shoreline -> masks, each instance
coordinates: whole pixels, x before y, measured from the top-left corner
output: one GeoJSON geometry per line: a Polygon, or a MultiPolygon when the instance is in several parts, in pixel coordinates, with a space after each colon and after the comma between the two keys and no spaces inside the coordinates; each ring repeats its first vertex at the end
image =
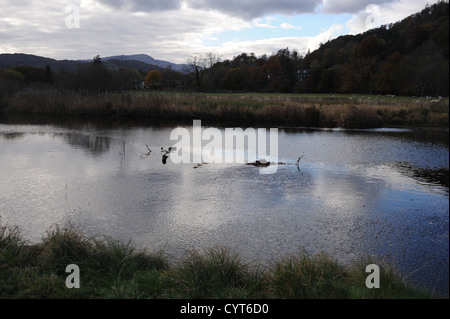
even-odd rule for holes
{"type": "Polygon", "coordinates": [[[412,125],[391,125],[369,126],[352,126],[348,127],[334,126],[316,126],[272,125],[266,123],[235,123],[231,121],[225,122],[222,120],[206,120],[195,118],[156,118],[133,116],[116,116],[106,117],[103,115],[81,115],[59,114],[45,114],[6,112],[0,112],[0,124],[49,124],[53,123],[57,124],[62,122],[71,121],[75,123],[83,124],[89,122],[101,124],[114,123],[125,125],[135,125],[165,127],[169,127],[182,125],[190,127],[193,120],[201,120],[203,125],[211,127],[225,128],[234,127],[239,127],[243,128],[254,127],[261,124],[257,127],[266,129],[275,127],[281,130],[310,131],[345,131],[349,132],[354,131],[397,130],[434,132],[441,133],[450,131],[450,126],[412,125]]]}

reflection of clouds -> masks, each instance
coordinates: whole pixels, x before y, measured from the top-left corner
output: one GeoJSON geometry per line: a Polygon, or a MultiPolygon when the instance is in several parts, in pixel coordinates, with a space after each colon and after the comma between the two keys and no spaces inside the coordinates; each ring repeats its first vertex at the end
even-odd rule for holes
{"type": "MultiPolygon", "coordinates": [[[[431,184],[417,178],[417,168],[410,169],[406,164],[396,165],[392,157],[410,164],[417,151],[409,141],[404,142],[367,134],[319,133],[280,134],[280,160],[290,165],[279,165],[276,174],[262,175],[257,167],[240,164],[208,163],[194,170],[195,163],[186,164],[162,163],[159,148],[172,145],[169,139],[171,128],[119,128],[106,131],[89,130],[85,132],[58,130],[55,135],[50,128],[25,128],[26,135],[10,140],[0,139],[0,165],[5,174],[0,181],[0,214],[6,222],[20,226],[39,237],[55,222],[72,221],[91,235],[106,234],[121,239],[133,241],[152,250],[162,249],[173,259],[181,258],[188,249],[225,245],[235,250],[247,260],[272,260],[298,251],[303,247],[309,253],[325,252],[342,262],[352,261],[362,253],[392,254],[409,262],[407,269],[418,268],[425,258],[448,258],[448,196],[431,184]],[[299,172],[295,164],[296,157],[304,153],[299,172]],[[155,152],[142,158],[147,151],[146,144],[155,152]]],[[[421,145],[420,149],[430,149],[420,160],[427,164],[433,153],[442,154],[442,149],[421,145]]]]}
{"type": "MultiPolygon", "coordinates": [[[[366,224],[373,218],[372,214],[378,210],[393,209],[399,211],[406,211],[420,207],[417,196],[430,191],[414,180],[385,165],[369,166],[355,165],[339,171],[334,170],[321,173],[316,176],[315,186],[310,193],[324,204],[317,223],[319,246],[331,255],[347,261],[359,251],[369,251],[374,247],[386,245],[386,239],[379,238],[376,242],[374,236],[365,236],[373,226],[366,224]],[[416,196],[416,204],[411,198],[416,196]]],[[[392,224],[388,223],[388,227],[395,227],[396,221],[392,224]]]]}
{"type": "Polygon", "coordinates": [[[318,174],[316,180],[316,185],[311,192],[322,205],[322,209],[318,214],[317,224],[313,226],[318,229],[315,240],[317,241],[315,248],[326,253],[342,262],[353,262],[360,251],[359,243],[362,235],[360,229],[362,223],[369,206],[374,202],[378,200],[385,184],[384,180],[379,180],[367,179],[365,176],[353,171],[351,167],[345,170],[337,171],[325,170],[318,174]]]}
{"type": "Polygon", "coordinates": [[[331,208],[342,211],[344,213],[359,212],[361,209],[378,201],[383,194],[383,190],[387,187],[391,187],[397,185],[408,184],[411,182],[399,174],[393,174],[385,169],[383,166],[375,166],[371,167],[360,165],[354,165],[354,166],[322,168],[322,172],[317,175],[316,186],[311,192],[315,196],[319,198],[331,208]]]}
{"type": "MultiPolygon", "coordinates": [[[[89,188],[80,188],[75,195],[74,203],[84,199],[85,203],[90,198],[91,206],[84,205],[82,214],[72,213],[66,218],[74,220],[92,235],[101,234],[106,234],[125,241],[129,240],[152,251],[156,251],[168,243],[173,244],[177,236],[183,236],[175,231],[176,225],[170,218],[170,212],[174,209],[179,191],[178,181],[179,177],[177,171],[161,171],[147,168],[147,171],[129,171],[125,174],[122,172],[114,173],[101,180],[96,179],[88,183],[89,188]],[[91,192],[89,189],[96,189],[91,192]]],[[[165,253],[172,253],[170,245],[165,253]]]]}
{"type": "MultiPolygon", "coordinates": [[[[418,182],[416,170],[404,170],[405,168],[401,166],[385,164],[371,166],[359,165],[349,166],[339,172],[331,171],[323,175],[319,175],[316,181],[316,186],[312,193],[321,198],[331,206],[348,210],[355,209],[375,202],[381,199],[385,194],[385,189],[400,190],[415,190],[419,191],[432,192],[434,188],[424,188],[422,183],[418,182]]],[[[445,171],[438,170],[438,174],[440,173],[445,174],[445,171]]]]}
{"type": "Polygon", "coordinates": [[[311,193],[315,195],[323,204],[322,209],[318,214],[316,223],[313,227],[317,230],[314,246],[318,251],[323,251],[343,262],[352,262],[352,259],[365,254],[373,254],[384,256],[390,254],[394,258],[393,262],[400,262],[402,269],[418,268],[422,258],[417,256],[421,254],[434,263],[437,262],[436,256],[443,256],[442,245],[431,239],[439,237],[446,231],[441,230],[427,233],[426,237],[423,229],[432,227],[437,228],[442,227],[442,223],[427,222],[428,217],[436,215],[436,220],[440,220],[444,216],[448,216],[448,199],[446,204],[442,194],[420,183],[415,179],[399,172],[390,165],[362,166],[352,166],[340,172],[328,171],[317,176],[316,184],[311,193]],[[407,259],[411,260],[409,264],[405,263],[407,259]]]}

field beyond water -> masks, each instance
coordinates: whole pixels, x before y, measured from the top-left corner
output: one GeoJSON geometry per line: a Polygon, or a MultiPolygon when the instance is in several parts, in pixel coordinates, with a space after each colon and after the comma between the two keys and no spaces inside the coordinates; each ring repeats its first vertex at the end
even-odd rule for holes
{"type": "Polygon", "coordinates": [[[218,247],[197,251],[187,252],[186,257],[179,265],[171,265],[164,256],[164,252],[151,253],[135,249],[131,243],[123,243],[110,238],[96,237],[87,237],[80,231],[69,224],[62,226],[56,225],[48,230],[41,243],[30,245],[22,238],[18,227],[0,226],[0,298],[50,298],[54,299],[75,298],[91,298],[100,299],[109,298],[196,299],[201,298],[272,299],[323,298],[356,299],[379,298],[440,298],[430,292],[408,285],[407,278],[402,278],[388,265],[380,264],[380,288],[367,289],[365,280],[370,274],[365,272],[366,265],[377,262],[366,260],[351,267],[344,267],[323,254],[312,256],[308,256],[302,253],[271,264],[268,268],[241,262],[238,256],[227,249],[218,247]],[[65,271],[68,264],[76,264],[80,270],[80,288],[67,289],[66,283],[69,274],[65,271]]]}
{"type": "Polygon", "coordinates": [[[449,107],[448,98],[416,97],[404,97],[369,95],[315,94],[215,93],[195,93],[168,91],[131,91],[119,93],[87,93],[49,89],[22,91],[2,101],[0,110],[6,113],[14,113],[83,116],[105,116],[114,118],[131,117],[154,119],[199,119],[217,122],[245,125],[257,124],[302,127],[346,127],[418,126],[439,127],[449,127],[449,107]]]}

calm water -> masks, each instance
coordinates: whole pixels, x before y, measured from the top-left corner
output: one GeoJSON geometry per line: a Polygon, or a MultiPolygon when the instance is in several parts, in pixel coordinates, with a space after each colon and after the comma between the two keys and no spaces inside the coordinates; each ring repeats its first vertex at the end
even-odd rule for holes
{"type": "MultiPolygon", "coordinates": [[[[259,168],[250,165],[209,163],[195,169],[195,164],[174,164],[170,159],[163,165],[160,149],[174,144],[169,135],[176,126],[110,123],[56,122],[30,124],[4,121],[0,126],[0,224],[18,225],[25,237],[32,241],[39,241],[53,224],[71,222],[90,235],[106,234],[152,250],[164,249],[172,263],[179,261],[188,250],[207,248],[217,245],[229,247],[246,260],[263,263],[296,253],[303,249],[308,253],[324,252],[345,264],[353,262],[362,256],[370,255],[389,260],[410,280],[448,294],[449,272],[449,188],[448,184],[449,158],[448,132],[390,129],[360,130],[307,130],[279,129],[279,160],[288,164],[279,166],[275,174],[260,174],[259,168]],[[294,162],[303,154],[298,170],[294,162]],[[146,144],[153,152],[148,157],[146,144]]],[[[191,129],[192,123],[185,127],[191,129]]]]}

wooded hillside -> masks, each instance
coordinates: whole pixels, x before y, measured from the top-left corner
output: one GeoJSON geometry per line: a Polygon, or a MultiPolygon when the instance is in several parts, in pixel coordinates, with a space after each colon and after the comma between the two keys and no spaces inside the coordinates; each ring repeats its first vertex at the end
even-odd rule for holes
{"type": "Polygon", "coordinates": [[[216,63],[196,74],[198,87],[206,89],[246,90],[251,91],[313,93],[358,93],[416,95],[441,95],[448,96],[449,88],[449,3],[442,1],[423,10],[399,22],[370,30],[362,34],[342,36],[324,44],[315,51],[302,56],[295,50],[283,49],[269,57],[265,56],[257,57],[253,54],[243,53],[231,60],[216,63]]]}

